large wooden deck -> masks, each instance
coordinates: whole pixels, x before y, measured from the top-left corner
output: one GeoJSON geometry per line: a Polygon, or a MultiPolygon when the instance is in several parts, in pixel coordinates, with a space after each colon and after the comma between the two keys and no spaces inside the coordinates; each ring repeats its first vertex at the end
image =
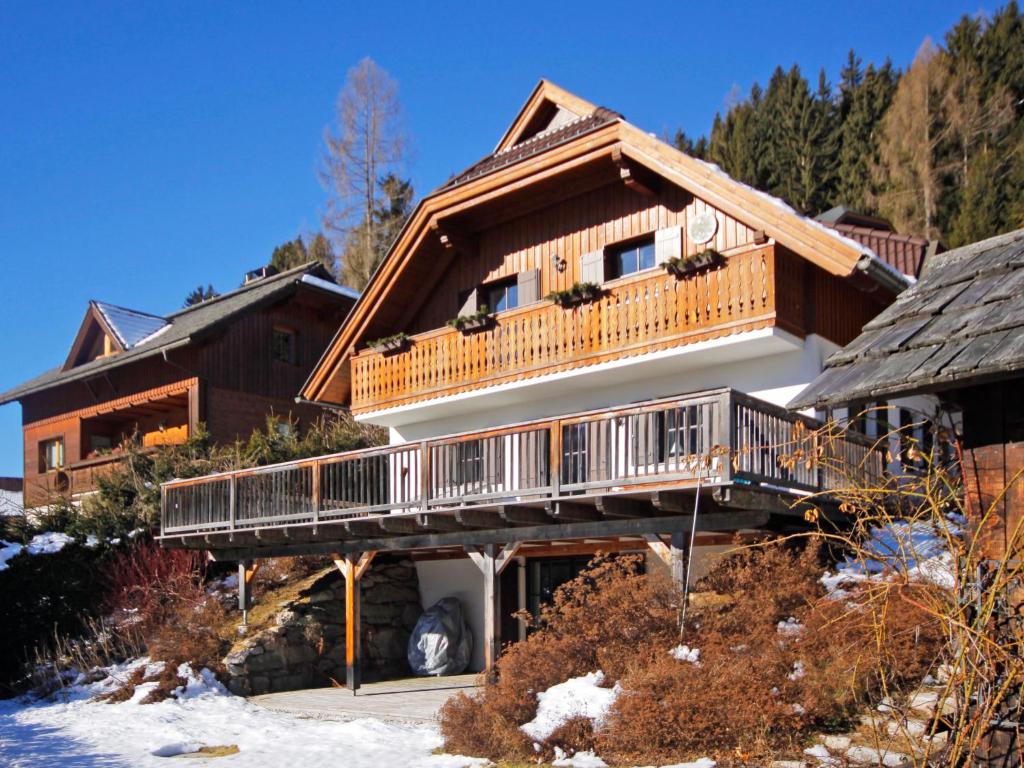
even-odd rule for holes
{"type": "MultiPolygon", "coordinates": [[[[463,545],[462,533],[473,533],[474,543],[503,542],[577,533],[582,536],[625,535],[647,532],[643,519],[692,512],[693,502],[684,500],[698,487],[715,491],[719,502],[765,490],[767,495],[800,497],[844,485],[851,480],[835,469],[836,463],[862,474],[880,474],[883,457],[855,435],[818,445],[814,421],[730,389],[720,389],[644,403],[411,443],[344,453],[288,463],[169,482],[163,485],[162,538],[165,545],[217,550],[290,551],[305,543],[307,551],[340,552],[463,545]],[[797,452],[836,461],[786,461],[797,452]]],[[[736,530],[723,522],[705,518],[706,530],[736,530]]],[[[725,513],[743,506],[733,502],[716,511],[725,513]]]]}

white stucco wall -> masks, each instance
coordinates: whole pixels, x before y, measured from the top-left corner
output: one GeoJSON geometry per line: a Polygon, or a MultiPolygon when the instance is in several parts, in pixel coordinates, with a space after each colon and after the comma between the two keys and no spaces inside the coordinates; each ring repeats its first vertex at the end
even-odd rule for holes
{"type": "Polygon", "coordinates": [[[439,398],[433,407],[361,419],[389,426],[392,444],[567,414],[590,409],[625,405],[630,403],[727,386],[784,406],[820,373],[825,358],[839,347],[815,334],[802,340],[786,335],[750,339],[744,350],[742,359],[734,359],[736,348],[724,347],[706,350],[696,362],[685,355],[638,364],[633,368],[603,368],[594,365],[587,376],[533,387],[524,381],[513,389],[490,387],[491,395],[459,400],[439,398]],[[434,413],[441,414],[436,418],[421,419],[434,413]],[[767,351],[757,356],[758,347],[767,351]]]}
{"type": "Polygon", "coordinates": [[[473,651],[470,671],[481,671],[484,666],[483,632],[484,628],[483,575],[477,567],[468,559],[415,561],[422,605],[425,610],[442,598],[451,596],[459,599],[464,609],[467,622],[473,634],[473,651]]]}

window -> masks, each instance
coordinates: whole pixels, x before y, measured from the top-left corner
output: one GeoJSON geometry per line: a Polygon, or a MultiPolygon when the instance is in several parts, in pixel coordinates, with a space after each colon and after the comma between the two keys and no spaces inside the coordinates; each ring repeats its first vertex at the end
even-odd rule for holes
{"type": "Polygon", "coordinates": [[[291,364],[296,364],[296,345],[295,332],[290,329],[279,327],[275,327],[273,331],[271,348],[273,360],[284,363],[291,364]]]}
{"type": "Polygon", "coordinates": [[[518,284],[516,279],[502,281],[498,283],[492,283],[483,286],[483,303],[487,308],[489,312],[498,312],[518,307],[518,284]]]}
{"type": "Polygon", "coordinates": [[[64,442],[63,438],[56,438],[43,441],[39,444],[40,462],[40,471],[44,472],[58,469],[64,466],[64,442]]]}
{"type": "Polygon", "coordinates": [[[606,250],[606,262],[609,280],[655,267],[655,244],[653,239],[639,240],[625,245],[613,246],[606,250]]]}

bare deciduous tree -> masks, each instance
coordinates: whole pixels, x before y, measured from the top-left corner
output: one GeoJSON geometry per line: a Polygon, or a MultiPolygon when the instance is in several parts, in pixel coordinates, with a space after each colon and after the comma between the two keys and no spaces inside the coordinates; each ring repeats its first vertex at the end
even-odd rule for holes
{"type": "Polygon", "coordinates": [[[939,149],[948,136],[948,128],[941,119],[942,97],[948,76],[948,70],[932,40],[926,39],[918,51],[911,67],[900,80],[891,105],[883,121],[880,148],[881,162],[874,170],[882,191],[877,201],[879,210],[895,224],[898,231],[916,232],[931,237],[938,237],[936,217],[941,189],[941,174],[946,170],[939,165],[939,149]]]}
{"type": "Polygon", "coordinates": [[[374,231],[376,225],[374,211],[385,202],[379,180],[401,168],[408,144],[403,122],[396,81],[370,58],[365,58],[349,71],[337,101],[336,124],[325,132],[325,147],[321,177],[331,193],[323,226],[339,243],[342,255],[341,274],[343,281],[359,289],[363,288],[383,254],[374,246],[379,240],[374,231]]]}

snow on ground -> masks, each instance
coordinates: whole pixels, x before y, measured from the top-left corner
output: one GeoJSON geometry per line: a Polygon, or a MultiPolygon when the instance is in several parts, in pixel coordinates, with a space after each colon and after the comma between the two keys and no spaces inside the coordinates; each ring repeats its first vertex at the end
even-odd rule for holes
{"type": "Polygon", "coordinates": [[[536,741],[544,741],[560,726],[574,717],[583,716],[593,721],[596,729],[600,727],[607,713],[621,689],[617,682],[613,688],[601,687],[605,679],[604,675],[600,670],[580,677],[573,678],[553,686],[538,695],[538,705],[536,717],[531,721],[521,726],[521,730],[536,741]]]}
{"type": "Polygon", "coordinates": [[[686,645],[680,645],[670,649],[669,654],[677,660],[688,662],[700,666],[700,649],[695,647],[692,648],[686,645]]]}
{"type": "Polygon", "coordinates": [[[8,567],[8,561],[25,551],[30,555],[57,553],[62,550],[65,545],[74,541],[73,537],[63,533],[46,532],[35,536],[27,545],[12,543],[0,540],[0,572],[8,567]]]}
{"type": "MultiPolygon", "coordinates": [[[[844,597],[847,593],[841,588],[844,583],[863,581],[895,574],[913,581],[926,582],[949,588],[955,587],[952,555],[949,550],[945,536],[931,525],[920,521],[897,521],[887,525],[873,529],[863,547],[868,555],[864,560],[848,559],[837,566],[835,573],[826,573],[821,580],[829,592],[837,597],[844,597]]],[[[949,532],[956,535],[961,531],[964,521],[958,515],[950,515],[949,532]]]]}
{"type": "Polygon", "coordinates": [[[93,695],[111,690],[145,659],[111,669],[111,676],[97,683],[81,683],[70,688],[63,700],[49,703],[0,702],[0,765],[12,768],[94,768],[137,768],[168,767],[166,757],[208,746],[238,745],[239,753],[215,759],[217,767],[278,768],[284,763],[310,768],[344,765],[348,768],[377,768],[381,766],[409,766],[415,768],[464,768],[488,764],[484,759],[432,754],[443,743],[437,729],[431,727],[390,725],[370,718],[346,723],[318,721],[270,712],[230,694],[206,671],[197,675],[185,666],[181,670],[189,680],[177,697],[155,704],[139,704],[150,686],[145,686],[129,701],[112,705],[89,700],[93,695]]]}

